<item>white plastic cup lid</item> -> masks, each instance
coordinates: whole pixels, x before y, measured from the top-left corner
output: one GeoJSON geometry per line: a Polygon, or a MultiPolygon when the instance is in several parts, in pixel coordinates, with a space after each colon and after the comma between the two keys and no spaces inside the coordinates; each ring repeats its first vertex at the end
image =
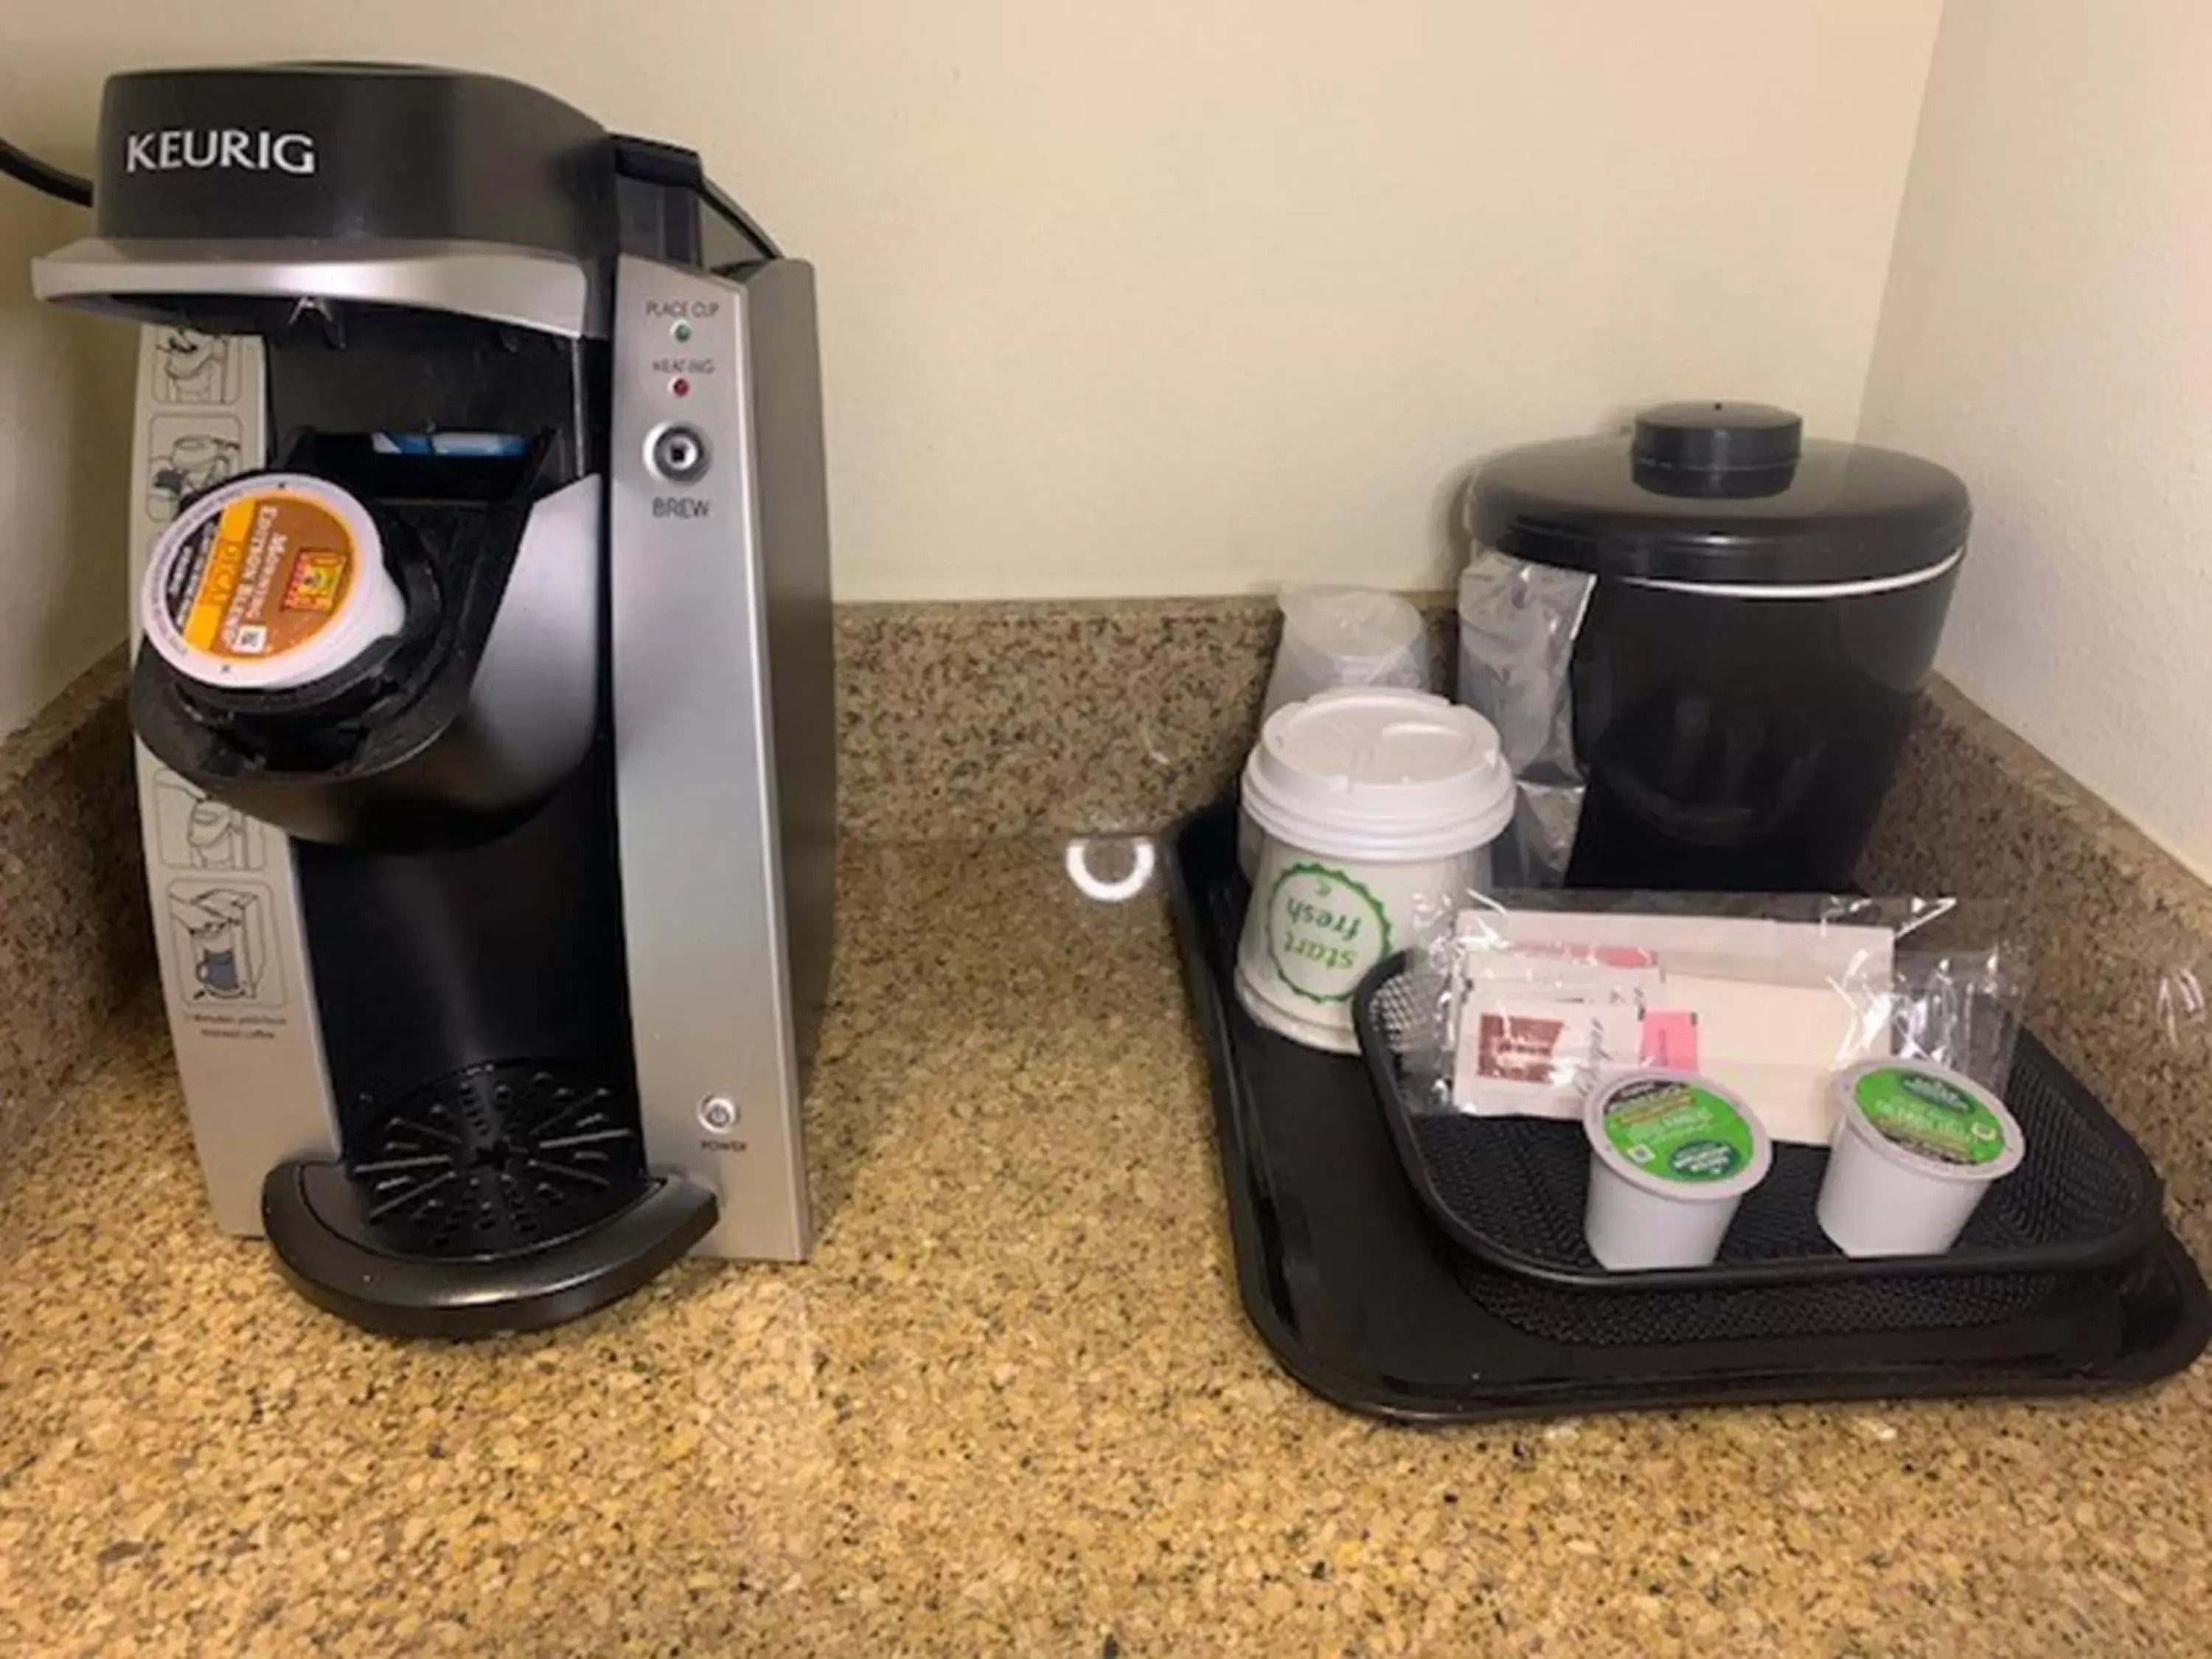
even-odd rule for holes
{"type": "Polygon", "coordinates": [[[1423,623],[1417,607],[1400,595],[1372,589],[1297,589],[1285,593],[1280,602],[1284,622],[1279,651],[1357,664],[1381,664],[1413,652],[1422,639],[1423,623]]]}
{"type": "Polygon", "coordinates": [[[1615,1075],[1594,1090],[1585,1104],[1583,1123],[1587,1139],[1598,1158],[1639,1188],[1686,1203],[1734,1200],[1763,1181],[1771,1164],[1771,1146],[1764,1127],[1743,1099],[1710,1079],[1685,1070],[1647,1069],[1615,1075]]]}
{"type": "Polygon", "coordinates": [[[1328,656],[1292,648],[1287,637],[1271,670],[1264,702],[1264,714],[1269,717],[1291,703],[1308,699],[1327,690],[1352,687],[1395,687],[1425,690],[1430,688],[1425,656],[1411,650],[1375,659],[1328,656]]]}
{"type": "Polygon", "coordinates": [[[1349,686],[1396,686],[1427,690],[1431,683],[1421,613],[1401,596],[1370,589],[1293,589],[1282,597],[1283,627],[1265,696],[1264,712],[1269,717],[1284,707],[1327,690],[1349,686]]]}
{"type": "Polygon", "coordinates": [[[1846,1130],[1888,1161],[1927,1175],[1964,1182],[1992,1182],[2016,1169],[2025,1156],[2025,1137],[2016,1120],[1993,1093],[1950,1068],[1920,1059],[1882,1059],[1859,1065],[1838,1076],[1835,1086],[1846,1130]]]}
{"type": "Polygon", "coordinates": [[[271,690],[302,684],[341,669],[377,641],[398,632],[406,620],[404,594],[386,568],[381,536],[364,504],[335,483],[299,473],[270,472],[238,479],[191,502],[163,532],[149,561],[139,600],[145,639],[179,672],[207,684],[245,690],[271,690]]]}
{"type": "Polygon", "coordinates": [[[1483,716],[1431,693],[1392,687],[1358,687],[1325,691],[1279,710],[1267,720],[1243,774],[1243,802],[1255,823],[1267,835],[1294,846],[1347,857],[1407,860],[1452,856],[1486,845],[1504,830],[1514,813],[1515,791],[1497,732],[1483,716]]]}

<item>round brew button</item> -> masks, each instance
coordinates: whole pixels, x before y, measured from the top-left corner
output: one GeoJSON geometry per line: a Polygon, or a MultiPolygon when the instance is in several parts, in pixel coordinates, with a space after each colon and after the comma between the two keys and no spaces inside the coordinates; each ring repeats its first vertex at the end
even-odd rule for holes
{"type": "Polygon", "coordinates": [[[656,475],[673,484],[694,484],[706,475],[710,464],[710,453],[705,435],[696,428],[684,424],[672,424],[657,429],[648,442],[647,456],[648,466],[656,475]]]}

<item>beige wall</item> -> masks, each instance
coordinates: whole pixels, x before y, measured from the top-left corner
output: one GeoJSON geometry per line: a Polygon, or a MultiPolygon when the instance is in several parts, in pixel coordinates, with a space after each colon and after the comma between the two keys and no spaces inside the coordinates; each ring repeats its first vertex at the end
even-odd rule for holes
{"type": "MultiPolygon", "coordinates": [[[[9,136],[83,153],[104,73],[144,63],[362,56],[493,68],[556,90],[615,125],[689,142],[823,276],[841,598],[1208,592],[1325,577],[1421,586],[1443,578],[1446,488],[1472,459],[1511,441],[1591,428],[1655,398],[1723,392],[1792,402],[1829,432],[1855,424],[1938,0],[1124,0],[1110,6],[1030,0],[669,0],[629,7],[599,0],[241,0],[194,9],[189,27],[149,28],[145,0],[27,0],[0,9],[9,136]]],[[[8,310],[4,322],[8,459],[40,522],[85,525],[118,468],[61,489],[48,412],[80,410],[76,340],[8,310]]],[[[114,629],[112,538],[99,575],[55,576],[58,548],[16,539],[8,568],[37,566],[56,672],[114,629]]],[[[24,247],[69,228],[60,210],[33,221],[13,191],[3,204],[0,292],[20,294],[24,247]]]]}
{"type": "MultiPolygon", "coordinates": [[[[0,735],[14,730],[123,635],[125,622],[125,485],[131,360],[128,331],[106,329],[89,319],[57,317],[31,300],[27,269],[31,254],[76,233],[82,214],[0,181],[0,615],[7,619],[0,647],[0,735]]],[[[0,108],[8,107],[6,74],[0,70],[0,108]]]]}
{"type": "Polygon", "coordinates": [[[2134,0],[2119,12],[2065,0],[1948,0],[1866,403],[1865,434],[1942,458],[1966,476],[1977,495],[1977,526],[1941,664],[1966,691],[2199,870],[2212,876],[2212,10],[2200,0],[2134,0]]]}

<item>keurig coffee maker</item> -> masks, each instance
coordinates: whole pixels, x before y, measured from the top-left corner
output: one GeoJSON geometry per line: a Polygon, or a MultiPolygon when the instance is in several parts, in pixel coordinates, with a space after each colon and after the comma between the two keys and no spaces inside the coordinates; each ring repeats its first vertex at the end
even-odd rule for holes
{"type": "Polygon", "coordinates": [[[143,321],[131,482],[137,627],[131,696],[148,872],[177,1063],[218,1223],[234,1234],[265,1233],[289,1278],[320,1305],[381,1331],[462,1335],[556,1323],[627,1293],[680,1254],[796,1260],[809,1248],[799,1103],[831,946],[835,737],[826,519],[812,276],[705,179],[691,152],[609,133],[556,99],[501,78],[397,67],[313,64],[124,74],[106,87],[90,236],[36,262],[40,295],[143,321]]]}

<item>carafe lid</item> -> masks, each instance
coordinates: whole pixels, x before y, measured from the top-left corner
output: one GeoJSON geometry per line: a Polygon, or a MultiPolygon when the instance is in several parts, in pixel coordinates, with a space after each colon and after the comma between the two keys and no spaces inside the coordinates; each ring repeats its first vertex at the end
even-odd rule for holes
{"type": "Polygon", "coordinates": [[[1538,563],[1598,574],[1697,585],[1832,586],[1908,580],[1931,574],[1961,551],[1972,513],[1966,485],[1945,467],[1895,450],[1803,436],[1801,417],[1788,410],[1746,402],[1668,403],[1643,411],[1631,433],[1538,444],[1508,451],[1480,468],[1467,496],[1468,525],[1478,544],[1538,563]]]}

